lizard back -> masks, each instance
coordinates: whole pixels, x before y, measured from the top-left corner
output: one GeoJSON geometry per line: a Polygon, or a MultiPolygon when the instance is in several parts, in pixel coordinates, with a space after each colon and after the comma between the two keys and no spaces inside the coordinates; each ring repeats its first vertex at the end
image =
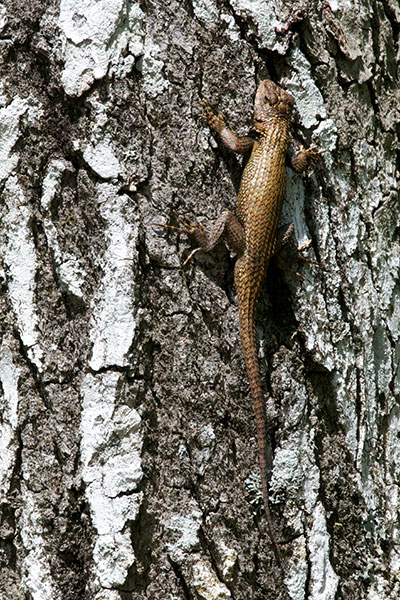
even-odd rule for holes
{"type": "Polygon", "coordinates": [[[245,252],[250,260],[261,266],[270,258],[275,240],[277,226],[284,196],[286,179],[285,160],[289,142],[289,121],[278,117],[269,121],[269,129],[262,132],[260,140],[255,142],[251,155],[243,173],[236,205],[236,214],[243,227],[245,235],[245,252]]]}

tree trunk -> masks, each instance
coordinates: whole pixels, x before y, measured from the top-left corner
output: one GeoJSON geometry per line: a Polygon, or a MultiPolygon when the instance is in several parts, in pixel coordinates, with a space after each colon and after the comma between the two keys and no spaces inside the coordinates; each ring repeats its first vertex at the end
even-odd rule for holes
{"type": "Polygon", "coordinates": [[[347,2],[258,1],[100,0],[5,0],[0,7],[0,140],[1,220],[0,475],[1,481],[0,598],[16,600],[156,600],[399,599],[399,510],[400,450],[399,360],[400,248],[398,147],[400,9],[396,0],[347,2]],[[232,257],[222,245],[209,255],[199,253],[185,268],[182,263],[192,247],[187,237],[155,227],[155,223],[177,223],[173,211],[206,225],[225,209],[233,209],[243,162],[229,155],[201,119],[200,101],[208,100],[235,131],[246,134],[252,123],[252,104],[257,83],[267,77],[281,84],[295,97],[297,114],[292,132],[297,143],[319,145],[325,159],[312,176],[303,178],[289,169],[282,223],[294,223],[299,244],[312,237],[309,255],[323,266],[301,265],[284,274],[271,264],[256,314],[260,364],[270,424],[270,499],[272,516],[284,561],[284,578],[276,565],[262,506],[253,413],[240,349],[232,257]]]}

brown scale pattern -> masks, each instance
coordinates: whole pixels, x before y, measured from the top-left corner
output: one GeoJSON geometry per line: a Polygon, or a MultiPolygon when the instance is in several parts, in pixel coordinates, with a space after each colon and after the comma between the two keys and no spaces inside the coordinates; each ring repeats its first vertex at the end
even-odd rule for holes
{"type": "Polygon", "coordinates": [[[235,266],[235,283],[237,291],[240,331],[242,350],[254,408],[256,421],[259,460],[264,504],[270,536],[272,540],[277,561],[281,564],[279,548],[275,540],[268,499],[266,449],[267,451],[267,436],[263,394],[260,378],[255,329],[255,309],[262,281],[275,244],[277,227],[284,196],[286,175],[285,162],[289,141],[290,112],[281,115],[277,110],[276,114],[269,115],[268,122],[258,126],[261,134],[259,141],[255,142],[251,156],[243,174],[238,196],[236,210],[237,216],[243,227],[245,241],[243,254],[238,259],[235,266]]]}
{"type": "MultiPolygon", "coordinates": [[[[259,135],[258,141],[248,137],[239,138],[227,127],[222,116],[215,116],[207,103],[203,103],[204,117],[212,129],[218,133],[226,146],[234,152],[245,153],[251,151],[251,155],[242,176],[236,207],[236,216],[230,211],[224,211],[214,223],[208,234],[202,226],[194,224],[187,218],[178,218],[181,227],[162,225],[162,227],[191,235],[197,245],[184,264],[199,250],[210,251],[223,238],[236,253],[235,284],[237,292],[241,345],[255,413],[263,498],[268,527],[277,562],[281,566],[280,552],[275,538],[269,506],[268,495],[266,450],[267,446],[267,431],[262,388],[260,378],[255,329],[255,309],[263,278],[275,246],[278,221],[280,216],[285,190],[286,176],[285,163],[289,142],[289,132],[293,99],[287,92],[269,80],[265,80],[258,86],[254,107],[254,127],[259,135]]],[[[292,166],[297,171],[304,171],[314,167],[321,157],[315,147],[302,151],[292,158],[292,166]]]]}

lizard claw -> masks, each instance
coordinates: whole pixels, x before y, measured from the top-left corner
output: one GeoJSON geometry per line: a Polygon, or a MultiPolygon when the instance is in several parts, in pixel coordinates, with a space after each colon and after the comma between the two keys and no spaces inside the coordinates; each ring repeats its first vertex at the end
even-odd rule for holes
{"type": "Polygon", "coordinates": [[[203,113],[202,118],[206,121],[208,125],[218,133],[220,133],[226,126],[225,121],[223,116],[221,115],[216,116],[207,101],[202,101],[201,105],[203,109],[203,113]]]}
{"type": "Polygon", "coordinates": [[[200,246],[194,249],[184,261],[182,266],[186,266],[188,263],[197,252],[203,249],[204,244],[207,239],[207,234],[204,226],[200,223],[194,223],[186,216],[182,217],[173,210],[173,213],[179,225],[177,226],[168,224],[154,223],[155,226],[163,228],[163,229],[185,234],[193,238],[200,246]]]}
{"type": "Polygon", "coordinates": [[[178,222],[182,225],[181,232],[186,233],[189,235],[193,235],[197,232],[205,232],[204,226],[200,223],[195,223],[190,220],[187,216],[182,217],[175,212],[173,209],[173,213],[178,222]]]}
{"type": "Polygon", "coordinates": [[[317,165],[322,159],[322,155],[326,150],[320,151],[315,144],[306,149],[301,147],[299,152],[292,158],[292,166],[295,171],[299,173],[303,172],[309,174],[309,175],[313,173],[317,165]]]}
{"type": "Polygon", "coordinates": [[[154,226],[160,227],[181,233],[188,234],[186,235],[204,234],[205,230],[204,226],[200,223],[198,224],[193,222],[186,216],[182,217],[177,214],[175,210],[172,211],[180,226],[178,227],[170,224],[154,223],[154,226]]]}
{"type": "MultiPolygon", "coordinates": [[[[308,240],[300,246],[299,246],[297,250],[298,252],[298,259],[303,262],[321,267],[323,267],[323,263],[320,262],[306,257],[303,254],[303,252],[310,248],[312,243],[312,239],[311,238],[308,240]]],[[[303,277],[297,273],[295,274],[299,276],[299,277],[303,277]]]]}
{"type": "Polygon", "coordinates": [[[311,145],[308,149],[303,151],[307,165],[306,169],[310,174],[314,171],[317,165],[323,158],[322,154],[326,151],[325,150],[321,151],[318,149],[316,145],[311,145]]]}
{"type": "Polygon", "coordinates": [[[202,250],[202,248],[200,247],[196,248],[189,254],[189,255],[182,264],[183,267],[185,267],[189,262],[192,258],[197,252],[202,250]]]}

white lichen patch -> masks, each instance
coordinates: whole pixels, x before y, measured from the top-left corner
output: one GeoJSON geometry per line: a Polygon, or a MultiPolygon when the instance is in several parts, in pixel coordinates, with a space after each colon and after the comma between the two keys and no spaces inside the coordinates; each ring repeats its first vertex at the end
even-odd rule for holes
{"type": "Polygon", "coordinates": [[[234,18],[232,15],[225,11],[223,5],[216,3],[215,0],[194,0],[192,3],[194,14],[208,30],[217,30],[220,36],[222,32],[222,28],[224,28],[226,34],[234,44],[242,43],[241,31],[234,18]]]}
{"type": "MultiPolygon", "coordinates": [[[[387,487],[388,493],[387,495],[388,499],[386,515],[386,519],[388,524],[388,528],[391,533],[392,547],[389,556],[390,572],[396,574],[400,575],[400,535],[398,510],[400,499],[399,488],[398,488],[397,482],[387,487]]],[[[399,416],[397,413],[395,427],[394,427],[396,438],[395,446],[391,446],[395,449],[398,448],[398,440],[400,431],[399,422],[399,416]]],[[[397,597],[399,596],[400,588],[400,577],[397,577],[396,587],[397,597]]],[[[399,453],[397,449],[397,456],[394,457],[394,462],[398,457],[399,453]]]]}
{"type": "Polygon", "coordinates": [[[169,83],[163,75],[164,61],[160,56],[160,49],[150,36],[145,36],[144,25],[144,15],[138,3],[134,4],[121,0],[85,0],[77,4],[74,0],[60,0],[60,15],[58,23],[61,33],[63,47],[64,69],[62,73],[62,83],[67,94],[74,96],[79,96],[90,88],[95,81],[109,75],[124,77],[135,67],[143,73],[143,88],[147,95],[154,98],[168,88],[169,83]]]}
{"type": "Polygon", "coordinates": [[[120,377],[119,373],[106,373],[97,376],[87,375],[82,384],[81,451],[82,477],[86,485],[86,494],[90,509],[92,523],[97,533],[93,555],[95,575],[95,587],[108,588],[122,585],[135,558],[132,547],[129,523],[137,517],[142,495],[137,489],[143,475],[141,465],[142,434],[140,428],[141,420],[136,410],[125,405],[117,406],[117,400],[120,377]]]}
{"type": "MultiPolygon", "coordinates": [[[[369,25],[371,21],[372,13],[371,5],[358,2],[355,9],[355,4],[350,0],[330,0],[327,4],[332,11],[331,15],[327,10],[327,19],[329,28],[333,29],[342,51],[350,60],[349,64],[350,70],[346,69],[343,71],[346,78],[349,74],[361,84],[369,80],[372,76],[374,72],[373,64],[376,63],[377,57],[372,33],[372,29],[369,25]],[[352,64],[357,66],[351,71],[352,64]],[[357,29],[359,35],[354,35],[357,29]]],[[[382,20],[381,26],[383,30],[384,21],[382,20]]]]}
{"type": "Polygon", "coordinates": [[[0,502],[2,503],[7,501],[10,483],[14,467],[14,463],[18,445],[17,433],[19,396],[18,392],[19,370],[13,362],[11,352],[4,342],[0,348],[0,379],[3,395],[1,403],[0,442],[0,502]]]}
{"type": "MultiPolygon", "coordinates": [[[[358,475],[355,479],[363,498],[367,511],[378,532],[382,529],[378,521],[380,489],[384,486],[387,490],[398,477],[396,457],[396,438],[389,436],[385,450],[388,462],[382,469],[382,462],[375,460],[376,453],[381,453],[379,429],[382,417],[382,404],[378,401],[379,395],[389,400],[392,395],[392,366],[398,362],[393,355],[393,348],[398,339],[397,327],[389,334],[398,294],[398,277],[400,254],[393,233],[397,226],[396,219],[390,218],[390,191],[396,187],[393,165],[386,168],[386,161],[367,140],[361,140],[353,145],[353,161],[358,186],[350,186],[343,165],[334,165],[330,173],[332,184],[336,191],[337,207],[332,204],[330,220],[335,222],[338,239],[336,243],[340,248],[346,264],[342,271],[345,299],[358,339],[363,344],[356,355],[350,330],[345,331],[339,305],[336,314],[330,309],[330,319],[335,325],[332,333],[336,362],[335,390],[340,421],[345,425],[347,448],[356,464],[358,475]],[[356,411],[355,398],[358,398],[359,407],[356,411]],[[382,164],[385,168],[382,177],[382,164]]],[[[335,304],[332,298],[329,308],[335,304]]],[[[392,515],[391,520],[398,518],[392,515]]]]}
{"type": "MultiPolygon", "coordinates": [[[[330,538],[327,530],[325,512],[321,502],[315,502],[316,497],[313,493],[314,507],[311,514],[311,525],[307,540],[301,535],[293,543],[293,555],[291,561],[291,568],[287,570],[285,581],[292,600],[303,600],[307,592],[307,585],[310,600],[334,600],[338,586],[339,580],[331,565],[329,555],[330,551],[329,546],[330,538]],[[311,574],[307,571],[311,563],[311,574]]],[[[298,530],[300,535],[303,527],[299,518],[298,523],[298,530]]],[[[291,520],[291,526],[295,525],[295,520],[291,520]]]]}
{"type": "Polygon", "coordinates": [[[80,298],[84,298],[83,287],[86,277],[86,273],[81,262],[76,257],[69,253],[63,253],[63,260],[57,267],[57,273],[60,282],[61,288],[68,293],[80,298]]]}
{"type": "Polygon", "coordinates": [[[35,297],[37,263],[36,258],[36,252],[30,225],[31,214],[23,193],[17,181],[17,177],[9,177],[3,192],[3,196],[7,209],[4,219],[4,233],[6,237],[4,253],[4,262],[6,266],[6,273],[8,280],[8,293],[10,302],[16,317],[16,323],[28,356],[41,372],[43,351],[39,343],[38,324],[35,297]]]}
{"type": "Polygon", "coordinates": [[[277,35],[277,30],[285,30],[286,24],[279,20],[277,14],[279,7],[277,3],[273,1],[259,0],[231,0],[230,4],[237,13],[247,20],[254,23],[256,31],[260,41],[261,46],[282,54],[286,51],[286,43],[282,43],[277,35]]]}
{"type": "Polygon", "coordinates": [[[224,10],[223,5],[216,3],[215,0],[195,0],[192,2],[194,14],[208,30],[217,30],[219,35],[221,35],[221,25],[226,28],[225,32],[232,42],[236,44],[241,42],[241,34],[239,26],[237,25],[233,16],[224,10]]]}
{"type": "Polygon", "coordinates": [[[396,571],[391,571],[394,576],[390,579],[378,572],[374,573],[374,577],[372,578],[370,587],[364,600],[397,600],[399,597],[400,587],[399,583],[400,579],[400,574],[398,570],[396,571]]]}
{"type": "MultiPolygon", "coordinates": [[[[231,598],[230,591],[219,579],[209,562],[203,559],[198,552],[200,545],[199,531],[204,516],[198,509],[193,501],[188,501],[187,512],[179,514],[172,514],[166,525],[168,536],[167,550],[171,559],[184,567],[185,573],[189,573],[191,584],[195,591],[196,597],[202,600],[226,600],[231,598]]],[[[226,571],[232,570],[232,564],[236,559],[236,555],[229,553],[226,548],[224,555],[226,571]]]]}
{"type": "Polygon", "coordinates": [[[310,599],[315,600],[334,600],[338,586],[339,579],[332,567],[329,557],[329,538],[327,530],[325,512],[321,503],[317,502],[312,515],[312,525],[309,536],[309,548],[311,564],[310,592],[310,599]]]}
{"type": "Polygon", "coordinates": [[[143,13],[138,4],[131,4],[122,0],[83,0],[78,3],[73,0],[61,0],[58,25],[62,33],[63,47],[63,54],[65,63],[62,75],[62,82],[66,93],[72,96],[79,96],[91,86],[95,80],[101,79],[108,73],[114,73],[120,76],[126,75],[132,68],[136,57],[143,53],[144,34],[143,27],[143,13]]]}
{"type": "Polygon", "coordinates": [[[87,146],[86,147],[83,153],[83,157],[93,171],[105,179],[116,179],[120,173],[121,169],[119,162],[114,153],[111,141],[109,136],[105,134],[105,137],[96,144],[87,146]]]}
{"type": "Polygon", "coordinates": [[[218,23],[220,15],[220,11],[216,4],[215,0],[193,0],[193,10],[196,17],[205,25],[210,29],[212,29],[218,23]]]}
{"type": "Polygon", "coordinates": [[[2,31],[8,22],[7,15],[7,10],[4,4],[2,3],[0,3],[0,32],[2,31]]]}
{"type": "Polygon", "coordinates": [[[5,180],[17,165],[19,159],[19,155],[13,152],[13,148],[20,134],[19,125],[20,117],[25,114],[29,106],[28,101],[17,96],[6,106],[0,108],[0,181],[5,180]]]}
{"type": "Polygon", "coordinates": [[[63,173],[71,168],[70,164],[60,160],[52,160],[49,165],[42,186],[42,195],[40,200],[41,204],[43,219],[43,225],[45,232],[48,245],[52,253],[58,277],[62,288],[67,292],[81,298],[83,295],[82,289],[86,276],[86,274],[81,263],[78,258],[69,253],[65,253],[61,251],[58,241],[57,227],[52,218],[51,209],[52,202],[61,191],[61,180],[63,173]]]}
{"type": "Polygon", "coordinates": [[[220,555],[220,559],[222,566],[222,573],[224,580],[231,581],[233,577],[235,566],[237,562],[238,558],[238,554],[236,550],[227,546],[223,541],[219,542],[216,539],[216,544],[220,555]]]}
{"type": "Polygon", "coordinates": [[[31,98],[23,99],[17,96],[7,104],[6,96],[1,96],[5,104],[0,110],[0,182],[7,179],[3,192],[3,200],[6,205],[6,212],[3,223],[2,236],[3,234],[5,274],[8,279],[8,292],[10,301],[16,317],[17,325],[23,343],[26,347],[28,356],[40,371],[41,369],[42,351],[39,345],[37,324],[38,319],[35,307],[35,297],[36,255],[33,237],[30,227],[30,220],[31,216],[27,201],[15,175],[11,175],[19,162],[19,155],[12,150],[20,136],[20,119],[25,117],[28,122],[32,122],[40,116],[40,108],[31,98]]]}
{"type": "Polygon", "coordinates": [[[105,102],[100,99],[98,91],[94,91],[87,100],[92,118],[92,123],[90,135],[84,142],[78,139],[74,139],[74,148],[78,151],[82,152],[83,157],[89,168],[95,172],[100,177],[105,180],[117,180],[119,176],[124,175],[123,164],[121,164],[117,156],[113,139],[108,130],[109,117],[108,112],[110,106],[109,102],[105,102]]]}
{"type": "Polygon", "coordinates": [[[291,76],[287,81],[286,88],[294,97],[301,124],[307,129],[317,126],[319,122],[317,115],[322,118],[326,118],[326,111],[322,94],[315,84],[311,71],[311,65],[298,47],[294,47],[289,58],[291,66],[291,76]]]}
{"type": "Polygon", "coordinates": [[[200,542],[199,537],[199,531],[202,520],[202,514],[193,503],[188,506],[188,511],[184,514],[172,514],[167,524],[167,528],[169,531],[169,541],[167,545],[168,552],[172,559],[179,564],[183,561],[186,555],[199,547],[200,542]]]}
{"type": "Polygon", "coordinates": [[[147,95],[152,98],[156,98],[169,87],[169,83],[163,75],[164,62],[159,56],[159,47],[152,41],[148,39],[145,44],[142,64],[141,68],[144,79],[143,87],[147,95]]]}
{"type": "Polygon", "coordinates": [[[61,179],[64,172],[69,167],[68,163],[56,159],[49,163],[42,185],[42,195],[40,201],[42,210],[44,217],[43,221],[46,232],[47,241],[53,253],[54,259],[60,263],[61,255],[57,241],[57,234],[56,229],[51,219],[51,204],[54,199],[61,191],[61,179]]]}
{"type": "Polygon", "coordinates": [[[105,225],[104,233],[107,247],[99,262],[103,276],[98,291],[92,301],[92,318],[91,337],[93,344],[92,356],[90,362],[90,368],[97,370],[111,365],[124,366],[129,365],[129,351],[132,343],[135,330],[135,322],[133,314],[133,286],[132,271],[137,259],[136,241],[138,234],[138,216],[134,211],[129,198],[115,194],[115,188],[109,184],[103,184],[98,187],[99,193],[99,209],[105,225]]]}
{"type": "Polygon", "coordinates": [[[284,579],[293,600],[302,600],[306,591],[308,572],[307,553],[312,567],[312,573],[316,579],[313,583],[313,593],[309,596],[316,600],[328,599],[334,598],[338,583],[338,579],[331,566],[329,556],[330,535],[327,530],[324,510],[319,500],[320,477],[319,468],[315,461],[314,442],[314,431],[306,429],[301,424],[304,420],[304,412],[306,408],[304,391],[299,390],[298,396],[302,400],[295,405],[287,404],[284,408],[287,413],[286,421],[294,427],[296,431],[275,453],[273,474],[271,482],[271,495],[277,494],[281,491],[290,498],[303,497],[303,504],[301,512],[297,507],[297,503],[287,502],[286,519],[289,526],[300,535],[294,546],[290,569],[284,579]],[[304,513],[311,522],[307,541],[303,535],[304,525],[304,513]]]}
{"type": "Polygon", "coordinates": [[[209,424],[202,429],[197,436],[198,448],[192,452],[192,462],[196,465],[196,469],[199,474],[203,475],[212,456],[214,450],[216,437],[214,430],[211,424],[209,424]]]}
{"type": "MultiPolygon", "coordinates": [[[[31,491],[25,481],[21,484],[21,499],[23,508],[21,516],[19,520],[20,525],[19,532],[25,553],[26,553],[22,561],[21,576],[21,582],[27,593],[32,600],[61,600],[60,594],[56,592],[56,587],[51,572],[49,561],[49,554],[45,542],[45,533],[42,526],[43,520],[43,516],[40,510],[36,505],[36,493],[31,491]]],[[[25,473],[23,478],[26,480],[25,473]]]]}
{"type": "Polygon", "coordinates": [[[84,150],[83,155],[84,159],[90,167],[94,171],[100,176],[105,179],[116,179],[121,171],[120,163],[115,155],[111,139],[106,133],[103,138],[96,142],[87,146],[84,150]]]}
{"type": "MultiPolygon", "coordinates": [[[[100,598],[105,591],[110,600],[115,598],[110,588],[122,585],[135,558],[132,547],[129,523],[137,517],[142,495],[136,490],[143,476],[140,459],[142,440],[140,429],[140,417],[135,409],[117,403],[120,375],[115,372],[86,377],[82,385],[81,453],[82,457],[82,476],[87,486],[86,493],[90,507],[92,521],[97,533],[93,555],[95,566],[95,588],[101,588],[100,598]]],[[[91,337],[93,344],[90,366],[94,370],[115,366],[127,366],[129,362],[128,355],[134,336],[132,273],[136,260],[137,217],[130,206],[129,198],[115,195],[115,188],[110,184],[99,185],[99,209],[105,224],[106,251],[99,260],[103,277],[92,303],[91,337]]]]}

